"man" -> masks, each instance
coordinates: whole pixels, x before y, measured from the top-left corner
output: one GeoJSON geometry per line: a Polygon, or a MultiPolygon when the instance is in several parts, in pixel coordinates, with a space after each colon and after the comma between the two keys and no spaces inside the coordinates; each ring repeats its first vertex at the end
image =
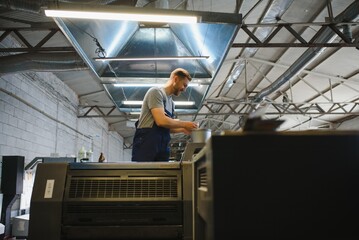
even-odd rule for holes
{"type": "Polygon", "coordinates": [[[174,104],[172,99],[172,95],[179,96],[187,87],[192,78],[186,69],[178,68],[172,72],[168,81],[163,87],[153,87],[149,89],[144,98],[140,116],[138,121],[136,123],[136,132],[133,140],[132,161],[139,161],[143,162],[154,161],[168,161],[170,153],[169,143],[171,138],[169,133],[179,133],[190,134],[192,130],[197,129],[197,122],[174,120],[174,104]]]}

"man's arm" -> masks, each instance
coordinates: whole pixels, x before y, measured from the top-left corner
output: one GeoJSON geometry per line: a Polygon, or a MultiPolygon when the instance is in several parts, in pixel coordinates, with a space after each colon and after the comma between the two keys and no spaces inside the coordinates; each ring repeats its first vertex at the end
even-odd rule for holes
{"type": "MultiPolygon", "coordinates": [[[[183,133],[187,135],[191,134],[191,131],[190,131],[185,128],[174,128],[169,130],[171,131],[169,132],[174,133],[183,133]]],[[[180,120],[178,119],[173,119],[178,121],[180,120]]],[[[197,126],[198,128],[198,125],[197,126]]]]}
{"type": "Polygon", "coordinates": [[[175,120],[171,118],[166,116],[163,108],[154,108],[150,110],[152,114],[155,122],[159,127],[162,127],[170,129],[172,133],[184,132],[182,133],[188,134],[193,130],[197,128],[197,124],[194,122],[187,121],[175,120]]]}

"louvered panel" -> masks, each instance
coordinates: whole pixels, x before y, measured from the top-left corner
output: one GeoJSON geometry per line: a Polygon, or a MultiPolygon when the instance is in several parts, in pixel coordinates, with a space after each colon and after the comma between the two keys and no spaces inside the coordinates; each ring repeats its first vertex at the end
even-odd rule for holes
{"type": "Polygon", "coordinates": [[[199,187],[203,187],[207,188],[207,175],[206,168],[203,168],[199,170],[199,187]]]}
{"type": "Polygon", "coordinates": [[[178,179],[176,178],[150,177],[152,178],[136,178],[132,179],[112,178],[72,178],[70,183],[69,194],[69,198],[83,199],[86,198],[141,198],[177,198],[179,194],[178,191],[178,179]]]}

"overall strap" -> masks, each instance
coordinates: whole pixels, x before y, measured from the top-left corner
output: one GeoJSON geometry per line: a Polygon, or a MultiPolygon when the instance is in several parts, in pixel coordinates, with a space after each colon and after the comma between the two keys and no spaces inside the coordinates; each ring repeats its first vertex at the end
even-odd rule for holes
{"type": "Polygon", "coordinates": [[[174,117],[174,105],[172,101],[172,112],[169,112],[166,108],[166,102],[167,100],[166,93],[165,93],[163,88],[160,88],[160,92],[161,92],[163,98],[164,110],[166,114],[167,115],[172,118],[174,117]]]}

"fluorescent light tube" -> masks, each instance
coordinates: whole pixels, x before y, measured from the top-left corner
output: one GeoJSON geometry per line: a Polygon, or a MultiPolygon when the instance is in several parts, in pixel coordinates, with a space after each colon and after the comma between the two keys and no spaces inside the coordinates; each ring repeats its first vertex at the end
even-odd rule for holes
{"type": "MultiPolygon", "coordinates": [[[[175,105],[178,106],[191,106],[195,104],[195,102],[193,101],[174,101],[175,105]]],[[[122,103],[126,105],[142,105],[143,103],[143,101],[123,101],[122,103]]]]}
{"type": "Polygon", "coordinates": [[[123,101],[122,103],[126,105],[142,105],[143,101],[123,101]]]}
{"type": "Polygon", "coordinates": [[[193,101],[174,101],[175,105],[178,106],[191,106],[195,104],[195,102],[193,101]]]}
{"type": "Polygon", "coordinates": [[[69,18],[90,19],[114,20],[122,20],[142,22],[151,22],[174,23],[197,23],[199,19],[195,16],[181,16],[177,15],[153,14],[145,14],[123,13],[97,12],[78,11],[62,10],[48,10],[48,9],[44,11],[46,16],[51,17],[69,18]]]}
{"type": "MultiPolygon", "coordinates": [[[[112,85],[114,85],[114,87],[151,87],[155,86],[159,87],[164,85],[166,83],[117,83],[112,85]]],[[[197,87],[201,85],[198,83],[190,83],[187,85],[193,87],[197,86],[197,87]]]]}
{"type": "Polygon", "coordinates": [[[92,58],[96,61],[104,61],[102,62],[109,61],[149,61],[168,60],[177,60],[181,59],[192,60],[203,59],[207,59],[210,57],[208,56],[160,56],[156,57],[116,57],[92,58]]]}

